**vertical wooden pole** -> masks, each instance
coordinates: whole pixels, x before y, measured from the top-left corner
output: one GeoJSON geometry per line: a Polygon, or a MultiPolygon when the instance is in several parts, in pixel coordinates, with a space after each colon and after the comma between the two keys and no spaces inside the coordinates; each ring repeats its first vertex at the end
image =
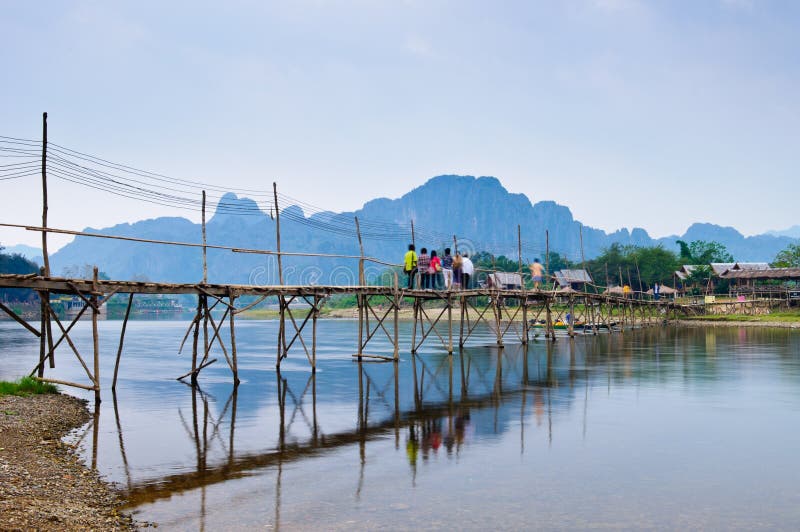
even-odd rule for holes
{"type": "Polygon", "coordinates": [[[38,293],[40,300],[40,347],[38,372],[37,374],[39,378],[43,378],[44,374],[45,360],[46,331],[45,322],[47,318],[47,310],[44,298],[45,296],[43,291],[39,291],[38,293]]]}
{"type": "Polygon", "coordinates": [[[237,349],[235,331],[235,300],[236,298],[232,290],[229,289],[229,306],[230,304],[229,317],[230,336],[231,344],[231,352],[234,382],[234,394],[236,393],[235,389],[239,385],[240,381],[238,377],[238,370],[237,349]]]}
{"type": "Polygon", "coordinates": [[[356,296],[357,300],[358,314],[358,349],[357,353],[359,357],[360,361],[363,351],[364,325],[364,309],[365,297],[361,294],[357,293],[356,296]]]}
{"type": "Polygon", "coordinates": [[[206,225],[206,192],[204,189],[202,192],[202,242],[203,246],[202,248],[203,270],[203,284],[207,284],[207,248],[206,225]]]}
{"type": "Polygon", "coordinates": [[[97,292],[98,270],[96,265],[93,270],[92,294],[90,298],[92,305],[92,328],[93,336],[94,368],[94,380],[95,402],[98,406],[101,400],[100,395],[100,383],[99,342],[98,319],[99,312],[97,292]]]}
{"type": "Polygon", "coordinates": [[[198,300],[193,335],[192,360],[192,365],[191,382],[193,386],[197,384],[197,361],[199,338],[199,326],[202,313],[202,302],[198,293],[198,300]]]}
{"type": "Polygon", "coordinates": [[[459,343],[459,347],[463,348],[465,340],[464,339],[464,326],[466,314],[468,312],[468,308],[466,308],[466,299],[462,296],[459,297],[460,311],[460,322],[459,343]]]}
{"type": "Polygon", "coordinates": [[[203,361],[205,361],[209,355],[210,350],[208,329],[209,317],[209,312],[207,300],[207,297],[204,293],[201,297],[203,304],[203,330],[204,350],[203,361]]]}
{"type": "MultiPolygon", "coordinates": [[[[548,276],[550,275],[549,262],[549,257],[550,253],[549,248],[549,230],[546,230],[546,242],[545,265],[545,275],[548,276]]],[[[546,288],[548,284],[546,276],[543,284],[546,288]]]]}
{"type": "Polygon", "coordinates": [[[496,342],[499,347],[503,347],[503,337],[501,321],[501,315],[502,311],[501,304],[500,292],[501,291],[497,290],[492,298],[492,304],[494,315],[495,320],[496,336],[496,342]]]}
{"type": "MultiPolygon", "coordinates": [[[[546,320],[546,326],[545,337],[550,336],[551,340],[555,341],[555,336],[552,321],[550,302],[550,298],[548,295],[545,300],[546,320]]],[[[549,253],[550,255],[549,246],[549,230],[546,230],[546,243],[545,266],[545,271],[548,276],[549,274],[549,253]]]]}
{"type": "Polygon", "coordinates": [[[528,334],[527,311],[527,297],[522,264],[521,226],[518,223],[518,271],[521,284],[520,288],[521,292],[520,303],[522,307],[522,343],[523,345],[527,344],[528,334]]]}
{"type": "Polygon", "coordinates": [[[400,302],[399,281],[398,274],[395,270],[393,279],[394,285],[394,309],[393,313],[394,329],[394,357],[395,361],[399,361],[399,310],[400,302]]]}
{"type": "Polygon", "coordinates": [[[280,231],[280,216],[277,192],[277,184],[273,182],[276,228],[276,242],[277,256],[279,279],[279,284],[283,286],[283,278],[282,261],[280,231]]]}
{"type": "MultiPolygon", "coordinates": [[[[286,327],[285,320],[285,299],[283,294],[278,295],[280,318],[279,324],[278,345],[277,366],[279,369],[282,358],[286,355],[286,350],[285,331],[286,327]]],[[[283,276],[280,231],[280,215],[277,191],[277,184],[273,181],[273,186],[276,228],[276,244],[278,268],[279,284],[283,285],[283,276]]]]}
{"type": "Polygon", "coordinates": [[[458,252],[457,238],[455,234],[453,236],[453,255],[455,256],[458,252]]]}
{"type": "Polygon", "coordinates": [[[121,355],[123,350],[124,338],[133,300],[134,294],[130,292],[129,299],[121,330],[118,351],[116,357],[112,386],[112,391],[114,391],[116,386],[120,361],[121,355]]]}
{"type": "Polygon", "coordinates": [[[418,298],[414,296],[413,309],[413,316],[412,337],[412,341],[411,352],[412,354],[416,353],[416,333],[417,329],[418,307],[418,298]]]}
{"type": "Polygon", "coordinates": [[[570,294],[569,299],[570,313],[570,317],[568,321],[568,334],[570,338],[574,338],[574,331],[573,322],[575,321],[574,314],[574,294],[570,294]]]}
{"type": "Polygon", "coordinates": [[[415,234],[414,221],[412,218],[411,223],[411,242],[414,246],[415,244],[415,234]]]}
{"type": "Polygon", "coordinates": [[[48,141],[47,136],[47,113],[43,112],[43,130],[41,171],[42,179],[42,196],[43,200],[42,207],[42,226],[44,230],[42,233],[42,240],[44,273],[45,277],[50,277],[51,272],[50,269],[48,249],[47,245],[48,209],[47,173],[47,145],[48,141]]]}
{"type": "MultiPolygon", "coordinates": [[[[317,335],[317,322],[319,311],[320,302],[320,298],[316,293],[313,298],[314,303],[312,318],[312,374],[315,374],[316,368],[316,357],[317,335]]],[[[316,428],[316,422],[315,424],[315,430],[316,428]]],[[[315,387],[315,380],[314,385],[315,387]]]]}
{"type": "MultiPolygon", "coordinates": [[[[51,273],[49,259],[49,255],[47,243],[48,211],[47,163],[47,147],[48,143],[47,126],[47,113],[44,111],[42,119],[42,158],[41,165],[42,187],[42,226],[44,230],[42,234],[43,270],[41,273],[44,277],[50,277],[51,273]]],[[[49,365],[51,369],[55,367],[54,354],[51,326],[49,314],[49,291],[39,292],[41,298],[43,298],[41,327],[41,343],[40,348],[44,348],[45,341],[48,347],[47,355],[50,358],[49,365]]],[[[44,365],[43,361],[39,368],[39,376],[43,377],[44,365]]]]}
{"type": "Polygon", "coordinates": [[[360,229],[358,217],[355,217],[355,223],[358,242],[360,250],[359,269],[359,284],[364,287],[366,284],[364,268],[364,251],[362,239],[360,229]]]}
{"type": "Polygon", "coordinates": [[[448,292],[446,302],[447,306],[448,318],[448,354],[452,356],[453,350],[453,337],[452,316],[452,312],[453,300],[452,295],[448,292]]]}

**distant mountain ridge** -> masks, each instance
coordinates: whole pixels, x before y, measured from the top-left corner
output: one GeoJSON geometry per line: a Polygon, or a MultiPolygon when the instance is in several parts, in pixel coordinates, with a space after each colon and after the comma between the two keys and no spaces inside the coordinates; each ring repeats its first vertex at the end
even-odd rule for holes
{"type": "MultiPolygon", "coordinates": [[[[517,224],[521,225],[524,260],[544,256],[545,230],[549,230],[550,249],[577,261],[581,256],[581,224],[574,219],[569,208],[551,201],[532,202],[523,194],[509,193],[495,177],[441,175],[395,199],[379,198],[369,201],[356,212],[318,212],[307,216],[298,205],[281,210],[281,242],[283,251],[358,255],[359,249],[354,230],[355,216],[361,221],[365,255],[398,264],[410,238],[410,220],[414,221],[417,246],[440,249],[452,243],[452,235],[457,235],[460,249],[491,252],[517,258],[517,224]]],[[[197,248],[168,246],[82,237],[78,237],[51,257],[52,269],[55,274],[72,265],[96,264],[113,279],[147,279],[168,282],[198,282],[202,277],[201,251],[197,248]]],[[[582,227],[583,251],[588,260],[612,244],[659,245],[677,252],[676,240],[715,240],[724,244],[738,261],[771,261],[777,252],[796,240],[786,236],[762,235],[745,237],[734,228],[696,222],[683,234],[653,240],[642,228],[623,229],[610,233],[586,226],[582,227]]],[[[222,198],[216,212],[207,223],[208,243],[230,247],[275,250],[275,221],[269,213],[254,212],[255,201],[229,193],[222,198]]],[[[210,249],[208,253],[209,282],[222,282],[267,284],[278,282],[275,257],[210,249]]],[[[284,257],[284,283],[342,284],[355,279],[355,260],[284,257]]],[[[200,242],[201,226],[181,217],[163,217],[86,231],[159,240],[200,242]]]]}

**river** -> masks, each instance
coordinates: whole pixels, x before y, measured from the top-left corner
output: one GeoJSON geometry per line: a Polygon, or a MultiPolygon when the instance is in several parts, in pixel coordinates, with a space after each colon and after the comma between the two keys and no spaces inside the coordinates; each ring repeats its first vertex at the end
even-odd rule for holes
{"type": "MultiPolygon", "coordinates": [[[[623,528],[795,529],[800,521],[797,452],[800,447],[800,331],[755,328],[683,329],[664,327],[519,345],[498,349],[486,330],[468,347],[452,356],[428,343],[416,356],[402,350],[400,363],[355,363],[352,358],[357,339],[357,321],[322,319],[318,326],[317,372],[313,375],[302,351],[295,351],[275,370],[277,321],[240,321],[236,328],[241,384],[235,392],[223,357],[202,372],[196,389],[174,380],[190,369],[190,355],[177,353],[187,322],[130,321],[115,396],[110,385],[121,322],[100,322],[103,399],[95,420],[72,436],[86,462],[120,487],[137,519],[154,522],[171,530],[268,528],[299,529],[536,529],[623,528]]],[[[38,340],[15,323],[0,322],[0,379],[14,379],[30,371],[38,359],[38,340]]],[[[59,347],[53,378],[89,382],[67,346],[59,347]]],[[[80,351],[91,353],[91,324],[82,321],[72,335],[80,351]]],[[[410,324],[403,323],[401,345],[409,346],[410,324]]],[[[392,353],[387,343],[377,343],[370,351],[392,353]]],[[[69,393],[92,400],[92,393],[70,388],[69,393]]]]}

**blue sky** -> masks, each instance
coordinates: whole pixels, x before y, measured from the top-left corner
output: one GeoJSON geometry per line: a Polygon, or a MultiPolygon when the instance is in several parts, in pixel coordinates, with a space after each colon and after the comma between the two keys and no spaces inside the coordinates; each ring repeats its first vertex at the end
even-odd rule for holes
{"type": "MultiPolygon", "coordinates": [[[[42,111],[48,111],[50,138],[58,144],[175,177],[243,188],[269,189],[275,180],[283,193],[331,210],[351,210],[377,196],[396,197],[441,173],[497,176],[511,192],[525,193],[533,201],[554,200],[570,207],[578,221],[607,230],[639,225],[656,237],[683,232],[694,221],[731,225],[748,235],[798,224],[796,175],[800,156],[800,3],[791,1],[717,0],[647,2],[635,0],[567,0],[559,2],[316,1],[268,2],[239,0],[224,2],[1,2],[0,33],[0,135],[39,139],[42,111]]],[[[50,225],[73,229],[165,215],[196,215],[121,199],[54,179],[51,185],[50,225]],[[79,197],[88,209],[80,209],[70,199],[79,197]]],[[[0,183],[4,222],[37,223],[40,219],[39,181],[34,177],[0,183]]],[[[0,229],[0,243],[37,243],[36,235],[0,229]]]]}

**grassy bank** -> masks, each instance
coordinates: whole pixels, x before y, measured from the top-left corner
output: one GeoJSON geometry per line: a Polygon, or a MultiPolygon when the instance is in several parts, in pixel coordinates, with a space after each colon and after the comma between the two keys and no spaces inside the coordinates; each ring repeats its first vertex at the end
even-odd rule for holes
{"type": "Polygon", "coordinates": [[[58,393],[56,386],[52,384],[41,382],[31,377],[24,377],[14,382],[0,381],[0,396],[5,395],[11,395],[22,396],[42,394],[51,394],[58,393]]]}
{"type": "Polygon", "coordinates": [[[687,321],[716,322],[765,322],[773,323],[777,322],[786,323],[800,323],[800,309],[796,310],[774,312],[769,314],[759,315],[732,314],[714,315],[707,315],[682,318],[687,321]]]}

